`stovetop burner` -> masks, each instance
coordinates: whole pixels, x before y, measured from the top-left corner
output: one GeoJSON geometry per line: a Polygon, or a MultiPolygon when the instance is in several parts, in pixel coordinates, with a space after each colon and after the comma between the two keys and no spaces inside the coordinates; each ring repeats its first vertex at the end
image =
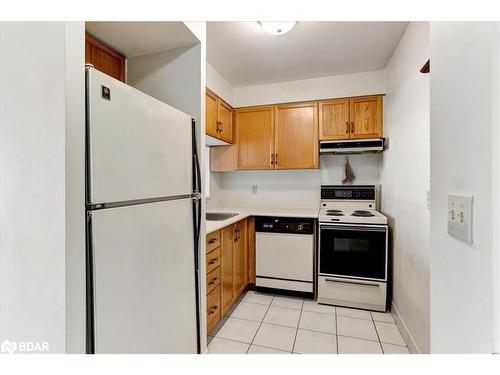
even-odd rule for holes
{"type": "Polygon", "coordinates": [[[361,217],[371,217],[375,216],[374,214],[369,211],[363,210],[357,210],[352,213],[352,216],[361,217]]]}
{"type": "Polygon", "coordinates": [[[344,216],[344,215],[341,210],[335,209],[329,209],[326,211],[326,215],[329,216],[344,216]]]}

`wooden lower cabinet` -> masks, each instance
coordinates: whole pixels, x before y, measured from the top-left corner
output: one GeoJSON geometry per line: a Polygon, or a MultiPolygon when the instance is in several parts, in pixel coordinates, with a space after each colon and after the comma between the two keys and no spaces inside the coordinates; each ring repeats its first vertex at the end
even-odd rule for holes
{"type": "Polygon", "coordinates": [[[247,218],[234,224],[207,235],[207,246],[214,244],[215,237],[220,245],[206,254],[207,271],[206,282],[207,302],[207,332],[211,331],[220,319],[231,307],[236,300],[245,290],[249,282],[249,277],[250,273],[249,266],[251,263],[248,252],[248,239],[247,218]]]}
{"type": "Polygon", "coordinates": [[[233,225],[235,237],[233,252],[234,256],[234,278],[233,282],[234,288],[234,294],[237,298],[244,290],[248,283],[248,265],[247,242],[247,220],[245,219],[233,225]]]}
{"type": "Polygon", "coordinates": [[[221,309],[223,314],[227,311],[234,301],[234,286],[233,288],[234,280],[234,232],[233,225],[221,229],[221,309]]]}

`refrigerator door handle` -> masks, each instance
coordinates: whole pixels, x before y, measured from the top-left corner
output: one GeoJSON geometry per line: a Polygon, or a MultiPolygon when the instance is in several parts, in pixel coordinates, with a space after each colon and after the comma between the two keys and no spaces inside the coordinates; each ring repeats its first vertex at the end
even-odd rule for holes
{"type": "Polygon", "coordinates": [[[197,196],[193,201],[193,212],[194,246],[195,271],[196,297],[196,314],[197,336],[197,351],[199,355],[201,352],[201,342],[200,303],[199,282],[200,278],[199,259],[199,246],[201,227],[201,172],[197,150],[196,137],[196,120],[192,117],[192,134],[193,172],[192,174],[193,178],[193,193],[197,196]]]}

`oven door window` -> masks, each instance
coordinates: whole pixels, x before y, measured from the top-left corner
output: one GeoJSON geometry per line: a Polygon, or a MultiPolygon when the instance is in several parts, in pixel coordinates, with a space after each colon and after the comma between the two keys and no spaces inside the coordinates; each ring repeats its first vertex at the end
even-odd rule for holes
{"type": "Polygon", "coordinates": [[[358,277],[381,280],[386,280],[386,261],[387,227],[365,227],[320,225],[320,273],[325,274],[352,277],[358,277]]]}

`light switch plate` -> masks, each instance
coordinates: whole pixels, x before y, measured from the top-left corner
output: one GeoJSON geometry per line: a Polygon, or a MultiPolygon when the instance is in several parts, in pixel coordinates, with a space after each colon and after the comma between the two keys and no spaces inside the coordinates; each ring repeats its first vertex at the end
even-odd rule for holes
{"type": "Polygon", "coordinates": [[[450,195],[448,197],[448,233],[453,236],[458,238],[468,243],[472,244],[472,204],[473,200],[472,196],[450,195]]]}

